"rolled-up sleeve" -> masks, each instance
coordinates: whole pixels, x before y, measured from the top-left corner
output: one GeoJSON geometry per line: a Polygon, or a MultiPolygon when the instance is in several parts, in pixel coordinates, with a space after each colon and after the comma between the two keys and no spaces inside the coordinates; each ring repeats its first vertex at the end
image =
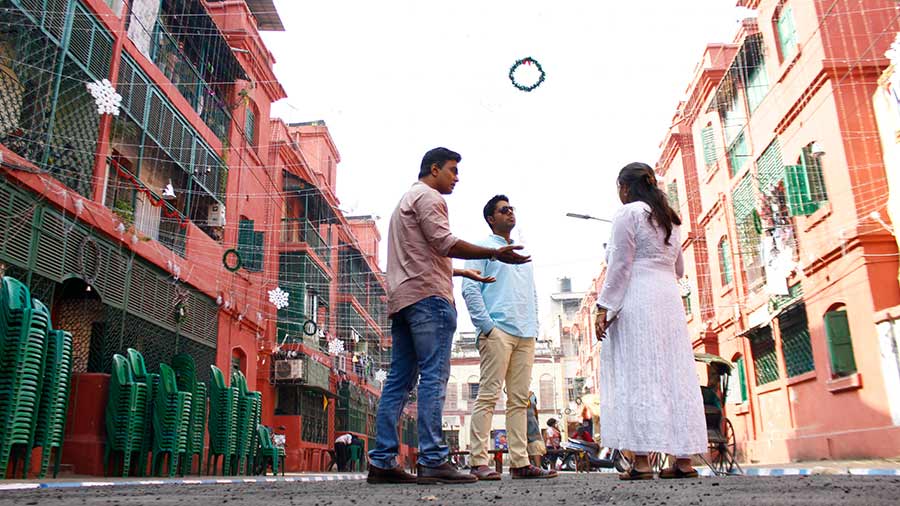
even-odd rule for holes
{"type": "Polygon", "coordinates": [[[450,232],[447,204],[437,193],[426,192],[412,204],[415,210],[417,221],[427,242],[441,256],[449,256],[449,250],[460,240],[450,232]]]}

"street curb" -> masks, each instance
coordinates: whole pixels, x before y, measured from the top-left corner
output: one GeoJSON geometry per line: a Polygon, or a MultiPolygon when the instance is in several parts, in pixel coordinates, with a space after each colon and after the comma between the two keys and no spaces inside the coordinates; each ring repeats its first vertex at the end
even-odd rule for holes
{"type": "Polygon", "coordinates": [[[62,489],[96,487],[113,487],[163,485],[210,485],[256,483],[296,482],[302,483],[334,481],[357,481],[366,479],[366,474],[347,474],[343,475],[301,476],[235,478],[181,479],[155,479],[120,481],[41,482],[37,483],[16,483],[0,484],[0,491],[44,489],[62,489]]]}
{"type": "MultiPolygon", "coordinates": [[[[742,474],[735,474],[729,476],[760,476],[764,477],[793,476],[830,475],[839,476],[843,475],[866,476],[900,476],[900,469],[884,468],[845,468],[823,467],[816,467],[812,468],[754,468],[744,469],[742,474]]],[[[711,470],[707,468],[698,469],[699,475],[707,477],[714,476],[711,470]]]]}

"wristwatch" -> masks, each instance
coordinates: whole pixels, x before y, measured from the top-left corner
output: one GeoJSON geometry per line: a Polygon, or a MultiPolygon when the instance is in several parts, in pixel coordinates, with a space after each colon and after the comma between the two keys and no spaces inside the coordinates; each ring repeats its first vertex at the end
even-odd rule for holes
{"type": "Polygon", "coordinates": [[[499,249],[495,248],[491,251],[493,251],[492,256],[488,259],[491,261],[497,261],[498,250],[499,249]]]}

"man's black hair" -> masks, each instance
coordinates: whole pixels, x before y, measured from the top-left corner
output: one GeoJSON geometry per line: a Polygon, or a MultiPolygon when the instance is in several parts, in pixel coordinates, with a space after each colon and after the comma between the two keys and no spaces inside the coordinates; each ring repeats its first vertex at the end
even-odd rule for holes
{"type": "Polygon", "coordinates": [[[430,174],[432,165],[437,164],[440,168],[448,161],[452,160],[458,163],[461,161],[461,155],[453,151],[443,147],[440,147],[429,150],[423,157],[420,168],[419,179],[430,174]]]}
{"type": "MultiPolygon", "coordinates": [[[[507,196],[499,194],[491,198],[485,205],[483,211],[483,215],[486,222],[488,218],[493,215],[496,209],[496,205],[501,201],[505,201],[510,202],[507,196]]],[[[488,222],[488,223],[490,227],[490,222],[488,222]]]]}

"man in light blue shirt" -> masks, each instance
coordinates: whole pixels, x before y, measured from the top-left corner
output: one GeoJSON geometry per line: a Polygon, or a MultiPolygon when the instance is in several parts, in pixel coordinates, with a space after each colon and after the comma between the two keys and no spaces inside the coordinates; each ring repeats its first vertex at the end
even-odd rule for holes
{"type": "MultiPolygon", "coordinates": [[[[480,480],[498,480],[502,477],[489,467],[488,444],[492,426],[493,411],[505,381],[507,394],[506,413],[506,426],[510,459],[510,472],[513,479],[552,478],[557,476],[556,471],[547,471],[531,465],[527,451],[527,412],[536,337],[538,332],[538,308],[532,264],[508,265],[492,260],[470,260],[465,263],[466,269],[479,270],[483,276],[495,278],[495,283],[483,283],[464,278],[461,291],[473,323],[479,332],[477,345],[480,356],[480,386],[472,413],[470,434],[472,473],[480,480]]],[[[516,223],[514,209],[505,195],[497,195],[489,200],[484,209],[484,217],[493,232],[480,246],[495,248],[513,244],[510,235],[516,223]]]]}

